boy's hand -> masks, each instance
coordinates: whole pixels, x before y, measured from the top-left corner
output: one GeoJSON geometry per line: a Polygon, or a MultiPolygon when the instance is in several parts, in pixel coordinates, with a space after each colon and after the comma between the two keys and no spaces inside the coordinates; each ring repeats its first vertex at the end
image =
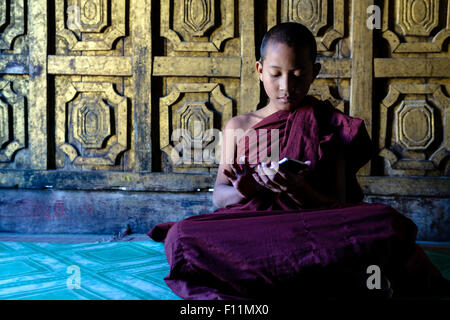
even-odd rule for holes
{"type": "Polygon", "coordinates": [[[289,194],[296,194],[300,192],[305,187],[306,181],[304,174],[307,169],[303,170],[298,173],[293,173],[278,167],[278,163],[266,162],[258,165],[252,177],[262,186],[272,191],[277,193],[281,192],[285,192],[289,194]]]}
{"type": "Polygon", "coordinates": [[[254,172],[254,167],[250,166],[245,158],[242,168],[239,164],[232,162],[231,167],[232,171],[231,172],[226,169],[223,170],[223,172],[228,178],[236,190],[240,193],[242,197],[247,198],[251,198],[256,192],[261,190],[263,188],[255,180],[252,175],[254,172]]]}

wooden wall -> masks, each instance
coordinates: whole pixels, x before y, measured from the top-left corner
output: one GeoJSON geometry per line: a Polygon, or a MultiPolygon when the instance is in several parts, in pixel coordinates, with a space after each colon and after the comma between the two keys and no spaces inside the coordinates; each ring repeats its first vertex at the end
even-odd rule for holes
{"type": "Polygon", "coordinates": [[[215,151],[202,155],[180,153],[178,140],[193,146],[210,146],[219,140],[204,133],[211,129],[221,129],[232,116],[257,109],[264,96],[254,69],[261,37],[267,29],[280,21],[296,21],[307,25],[316,37],[322,70],[311,89],[311,94],[330,101],[335,107],[349,114],[363,119],[380,153],[359,172],[359,179],[368,196],[398,204],[399,199],[440,198],[444,214],[437,223],[450,233],[449,201],[450,97],[450,0],[440,0],[169,0],[160,1],[146,0],[5,0],[0,2],[0,186],[4,188],[75,190],[182,192],[207,192],[214,184],[218,155],[215,151]],[[367,28],[367,22],[379,7],[380,28],[367,28]],[[184,130],[176,142],[173,135],[178,129],[184,130]],[[376,4],[375,11],[367,9],[376,4]]]}

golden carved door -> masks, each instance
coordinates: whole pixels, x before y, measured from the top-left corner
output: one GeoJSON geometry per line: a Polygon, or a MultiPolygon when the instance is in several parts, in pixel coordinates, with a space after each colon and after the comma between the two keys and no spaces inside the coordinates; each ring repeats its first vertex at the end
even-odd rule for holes
{"type": "Polygon", "coordinates": [[[295,21],[305,24],[316,37],[322,70],[311,88],[311,93],[330,102],[345,113],[364,119],[369,132],[378,148],[378,156],[359,172],[361,183],[368,197],[449,197],[449,72],[450,0],[180,0],[54,0],[0,0],[0,183],[1,187],[76,189],[91,190],[206,191],[214,185],[218,156],[215,152],[197,154],[178,147],[180,142],[205,149],[217,139],[205,133],[210,129],[220,130],[231,117],[257,109],[263,95],[254,67],[261,38],[266,30],[280,21],[295,21]],[[376,14],[380,24],[370,29],[368,22],[376,14]]]}
{"type": "Polygon", "coordinates": [[[450,60],[447,41],[450,35],[450,2],[437,0],[355,1],[336,0],[332,1],[307,0],[269,1],[266,8],[268,28],[280,21],[296,21],[307,25],[316,37],[322,70],[318,78],[311,87],[312,94],[328,100],[339,109],[351,115],[364,119],[368,130],[378,148],[378,156],[366,166],[359,171],[360,180],[368,196],[373,195],[422,197],[448,197],[450,188],[449,177],[449,128],[448,123],[450,60]]]}
{"type": "Polygon", "coordinates": [[[2,49],[2,78],[8,83],[4,86],[26,101],[24,113],[12,105],[9,112],[2,112],[2,123],[7,135],[5,139],[15,145],[10,157],[2,162],[2,168],[15,170],[2,172],[2,185],[37,188],[44,187],[87,189],[121,186],[121,179],[126,183],[132,180],[132,176],[112,174],[127,172],[131,173],[151,170],[150,115],[151,38],[150,1],[94,0],[45,1],[41,0],[12,0],[2,2],[0,13],[4,23],[16,33],[2,49]],[[104,174],[88,174],[94,171],[104,174]],[[24,29],[24,20],[29,23],[24,29]]]}
{"type": "Polygon", "coordinates": [[[203,142],[202,132],[213,128],[220,129],[233,115],[252,110],[258,102],[259,87],[254,71],[254,40],[253,1],[220,1],[202,0],[194,1],[106,0],[30,1],[12,0],[3,2],[0,13],[3,19],[2,50],[1,58],[3,107],[0,114],[2,126],[1,185],[37,188],[48,187],[63,189],[116,189],[174,191],[208,189],[213,185],[215,164],[194,163],[172,166],[174,145],[172,133],[182,127],[190,135],[182,138],[194,143],[203,142]],[[194,123],[201,125],[201,132],[194,128],[194,123]],[[195,173],[187,176],[176,174],[182,172],[195,173]]]}

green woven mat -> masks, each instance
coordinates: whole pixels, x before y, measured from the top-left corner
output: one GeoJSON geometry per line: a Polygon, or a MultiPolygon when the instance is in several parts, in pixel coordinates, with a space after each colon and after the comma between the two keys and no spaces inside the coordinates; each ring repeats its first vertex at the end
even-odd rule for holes
{"type": "MultiPolygon", "coordinates": [[[[169,268],[164,252],[164,244],[151,241],[117,242],[109,243],[50,243],[16,242],[5,241],[0,243],[0,299],[51,300],[120,300],[179,300],[162,279],[169,273],[169,268]]],[[[425,252],[446,278],[450,279],[450,252],[429,251],[425,252]]]]}
{"type": "Polygon", "coordinates": [[[430,259],[433,264],[440,270],[442,274],[446,279],[450,280],[450,251],[440,252],[442,251],[437,251],[425,250],[425,252],[430,259]]]}
{"type": "Polygon", "coordinates": [[[151,241],[118,242],[108,243],[48,243],[14,242],[5,241],[0,243],[0,299],[53,300],[104,300],[120,299],[131,300],[179,300],[180,298],[174,294],[162,279],[169,273],[169,268],[164,252],[164,244],[151,241]]]}

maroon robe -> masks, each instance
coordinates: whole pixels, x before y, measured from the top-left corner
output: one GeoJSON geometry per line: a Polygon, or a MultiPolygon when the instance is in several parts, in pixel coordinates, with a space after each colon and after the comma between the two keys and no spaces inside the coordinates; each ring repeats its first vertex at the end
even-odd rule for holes
{"type": "MultiPolygon", "coordinates": [[[[363,194],[356,178],[356,171],[371,159],[373,147],[362,120],[350,117],[335,109],[329,104],[308,96],[295,110],[276,112],[251,127],[257,131],[263,129],[279,129],[280,158],[288,157],[311,162],[311,169],[307,176],[308,182],[320,192],[326,194],[336,193],[336,150],[343,150],[346,164],[346,186],[348,195],[346,204],[335,203],[327,207],[313,208],[300,207],[284,193],[261,192],[247,202],[229,205],[212,213],[193,216],[178,222],[168,222],[157,225],[148,234],[154,241],[164,241],[170,272],[164,279],[167,284],[176,294],[185,299],[237,299],[310,297],[315,296],[334,297],[367,295],[375,297],[380,290],[369,290],[366,284],[368,277],[367,268],[372,265],[379,266],[384,279],[388,279],[396,296],[431,292],[443,279],[439,271],[433,266],[424,253],[415,243],[417,228],[413,222],[389,206],[362,202],[363,194]]],[[[241,149],[250,160],[256,149],[249,148],[251,142],[241,149]]],[[[243,138],[238,144],[247,142],[243,138]]],[[[271,147],[269,142],[264,147],[271,147]]]]}

